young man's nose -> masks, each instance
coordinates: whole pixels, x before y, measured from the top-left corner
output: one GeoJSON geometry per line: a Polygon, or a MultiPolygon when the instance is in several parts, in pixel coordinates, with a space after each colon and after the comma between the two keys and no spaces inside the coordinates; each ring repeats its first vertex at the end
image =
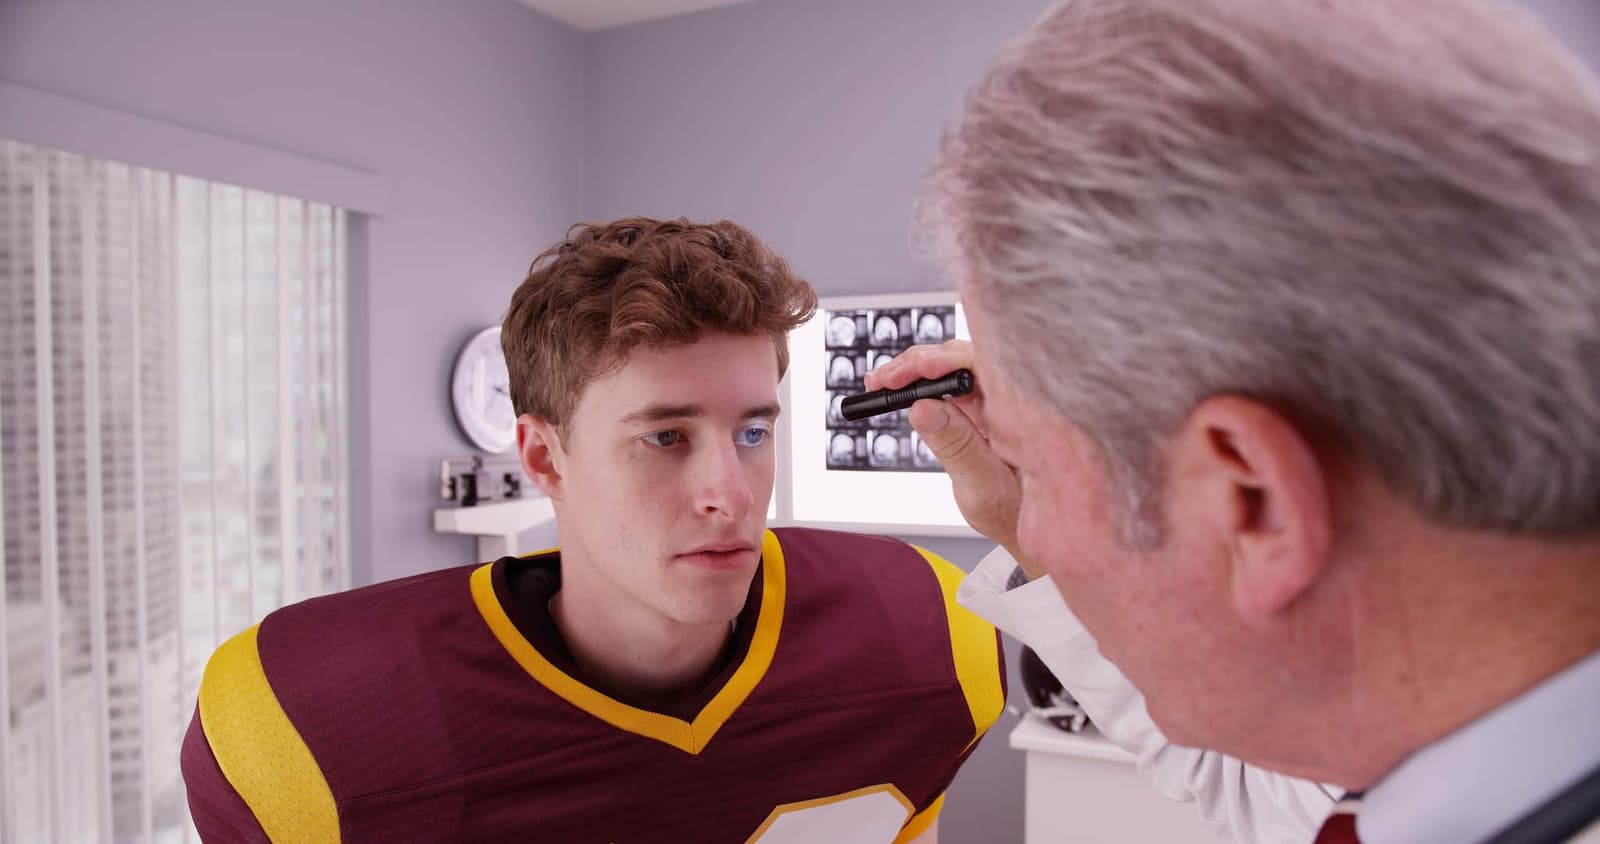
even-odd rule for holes
{"type": "Polygon", "coordinates": [[[697,482],[697,508],[701,513],[712,514],[721,513],[733,518],[741,518],[748,513],[754,499],[746,467],[740,456],[738,447],[730,444],[702,452],[696,468],[697,482]]]}

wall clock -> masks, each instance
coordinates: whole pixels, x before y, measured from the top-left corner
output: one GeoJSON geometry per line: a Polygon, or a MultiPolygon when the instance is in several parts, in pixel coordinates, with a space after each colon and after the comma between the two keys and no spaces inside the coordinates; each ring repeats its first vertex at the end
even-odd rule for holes
{"type": "Polygon", "coordinates": [[[515,445],[516,416],[510,394],[509,375],[501,344],[501,327],[492,326],[477,333],[464,344],[457,358],[452,375],[451,392],[452,405],[458,424],[474,445],[487,453],[504,453],[515,445]]]}

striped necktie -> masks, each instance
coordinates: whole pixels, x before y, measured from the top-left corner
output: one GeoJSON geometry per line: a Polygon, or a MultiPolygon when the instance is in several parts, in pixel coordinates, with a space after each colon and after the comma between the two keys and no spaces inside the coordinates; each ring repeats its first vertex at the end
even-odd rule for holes
{"type": "Polygon", "coordinates": [[[1359,809],[1361,797],[1361,793],[1350,793],[1340,800],[1333,808],[1321,827],[1313,844],[1359,844],[1356,828],[1356,815],[1359,809]]]}

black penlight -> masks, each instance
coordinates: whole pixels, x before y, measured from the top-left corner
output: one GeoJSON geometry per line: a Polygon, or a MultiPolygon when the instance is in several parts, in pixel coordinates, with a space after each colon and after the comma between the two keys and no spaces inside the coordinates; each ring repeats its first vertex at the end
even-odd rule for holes
{"type": "Polygon", "coordinates": [[[874,391],[844,398],[840,406],[840,412],[845,420],[856,421],[911,407],[917,401],[923,399],[936,399],[964,395],[972,392],[974,388],[974,376],[969,369],[958,369],[940,378],[919,380],[899,389],[874,391]]]}

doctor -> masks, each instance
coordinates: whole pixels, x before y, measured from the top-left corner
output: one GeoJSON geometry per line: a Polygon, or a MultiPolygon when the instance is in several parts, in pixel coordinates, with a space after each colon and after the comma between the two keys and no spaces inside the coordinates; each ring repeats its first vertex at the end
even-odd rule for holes
{"type": "MultiPolygon", "coordinates": [[[[961,512],[976,530],[999,543],[959,586],[958,601],[1020,641],[1030,645],[1086,711],[1101,733],[1136,756],[1138,768],[1160,793],[1173,800],[1195,802],[1204,821],[1225,829],[1235,844],[1311,841],[1343,790],[1246,764],[1224,753],[1175,745],[1159,730],[1146,709],[1144,696],[1099,650],[1095,640],[1069,608],[1051,577],[1018,550],[1017,521],[1021,490],[1017,474],[997,456],[982,431],[985,394],[980,381],[978,392],[946,402],[922,401],[912,408],[909,418],[948,471],[961,512]]],[[[941,346],[914,346],[890,364],[866,376],[866,389],[898,388],[920,377],[934,377],[974,365],[972,343],[952,339],[941,346]]]]}
{"type": "Polygon", "coordinates": [[[1078,0],[1059,4],[1000,54],[972,92],[932,177],[928,220],[952,249],[975,343],[915,348],[869,376],[873,389],[974,365],[982,395],[914,407],[911,421],[950,468],[965,515],[1002,546],[965,584],[967,603],[1032,644],[1112,738],[1131,748],[1160,787],[1234,823],[1242,840],[1305,840],[1329,801],[1314,781],[1365,794],[1357,812],[1335,811],[1317,840],[1378,843],[1600,841],[1600,249],[1600,86],[1555,40],[1514,10],[1482,0],[1352,0],[1336,4],[1186,0],[1078,0]],[[1003,592],[1012,562],[1020,560],[1032,583],[1003,592]],[[1144,694],[1117,691],[1102,654],[1144,694]]]}

